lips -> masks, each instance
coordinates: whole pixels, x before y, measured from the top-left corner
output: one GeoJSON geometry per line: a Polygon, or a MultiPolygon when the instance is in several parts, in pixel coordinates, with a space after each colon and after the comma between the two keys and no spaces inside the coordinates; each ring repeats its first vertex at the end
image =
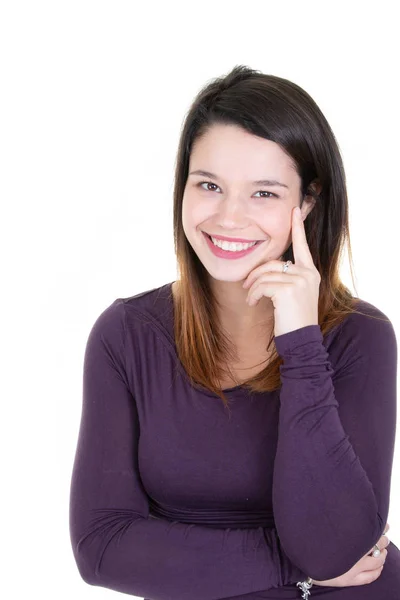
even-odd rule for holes
{"type": "Polygon", "coordinates": [[[229,261],[241,259],[254,252],[257,246],[262,242],[260,241],[254,244],[254,243],[248,248],[243,250],[237,251],[231,251],[225,250],[218,246],[219,245],[214,244],[210,236],[204,232],[202,232],[206,241],[206,243],[212,254],[218,258],[223,259],[229,260],[229,261]]]}

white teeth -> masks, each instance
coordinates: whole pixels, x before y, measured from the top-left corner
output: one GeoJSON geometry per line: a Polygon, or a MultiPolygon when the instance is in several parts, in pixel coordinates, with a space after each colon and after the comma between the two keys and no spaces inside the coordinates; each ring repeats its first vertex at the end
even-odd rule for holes
{"type": "Polygon", "coordinates": [[[230,242],[219,240],[210,236],[213,243],[217,246],[225,250],[236,252],[237,251],[241,251],[249,248],[253,246],[257,243],[257,241],[249,243],[242,243],[230,242]]]}

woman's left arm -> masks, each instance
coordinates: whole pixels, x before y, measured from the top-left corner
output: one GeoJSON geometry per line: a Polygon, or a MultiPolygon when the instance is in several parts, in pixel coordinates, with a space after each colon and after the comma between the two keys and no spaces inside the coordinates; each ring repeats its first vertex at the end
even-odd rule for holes
{"type": "Polygon", "coordinates": [[[280,368],[282,385],[280,392],[279,434],[275,461],[273,487],[273,505],[276,528],[284,551],[291,561],[311,577],[321,581],[334,578],[346,572],[371,549],[382,534],[388,519],[389,503],[396,428],[397,341],[392,324],[383,313],[368,303],[362,303],[361,308],[369,307],[372,316],[352,314],[336,329],[328,354],[319,325],[309,325],[275,337],[276,348],[284,361],[280,368]]]}

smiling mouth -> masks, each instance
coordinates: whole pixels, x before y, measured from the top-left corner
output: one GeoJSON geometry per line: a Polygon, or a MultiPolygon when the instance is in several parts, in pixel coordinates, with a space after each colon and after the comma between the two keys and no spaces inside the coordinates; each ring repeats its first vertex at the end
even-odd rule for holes
{"type": "MultiPolygon", "coordinates": [[[[218,238],[213,238],[215,239],[219,239],[217,240],[221,242],[236,243],[243,243],[241,242],[237,242],[234,240],[221,240],[218,238]]],[[[257,242],[253,245],[256,246],[262,243],[267,240],[253,240],[254,243],[254,241],[257,242]]],[[[204,235],[206,235],[212,242],[212,239],[210,235],[208,233],[204,232],[203,231],[204,235]]],[[[248,243],[252,243],[250,242],[245,242],[248,243]]]]}

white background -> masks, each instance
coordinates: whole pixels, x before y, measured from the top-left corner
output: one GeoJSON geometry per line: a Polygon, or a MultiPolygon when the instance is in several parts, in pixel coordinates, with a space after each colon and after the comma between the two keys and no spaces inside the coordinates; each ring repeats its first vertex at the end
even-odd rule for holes
{"type": "MultiPolygon", "coordinates": [[[[394,2],[240,2],[176,2],[78,1],[20,2],[13,0],[0,3],[0,158],[2,302],[2,444],[3,472],[2,547],[6,554],[1,580],[8,599],[36,594],[42,599],[109,598],[112,590],[88,586],[80,579],[70,546],[68,526],[69,485],[80,420],[83,352],[93,320],[114,300],[165,284],[177,278],[172,233],[172,194],[174,161],[183,117],[201,85],[241,64],[292,80],[311,94],[325,114],[339,142],[347,174],[357,295],[380,308],[392,321],[400,343],[398,303],[399,179],[399,34],[394,2]]],[[[400,445],[397,441],[393,470],[389,534],[394,543],[400,544],[400,466],[400,445]]],[[[346,260],[342,272],[345,283],[354,291],[346,260]]]]}

